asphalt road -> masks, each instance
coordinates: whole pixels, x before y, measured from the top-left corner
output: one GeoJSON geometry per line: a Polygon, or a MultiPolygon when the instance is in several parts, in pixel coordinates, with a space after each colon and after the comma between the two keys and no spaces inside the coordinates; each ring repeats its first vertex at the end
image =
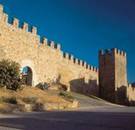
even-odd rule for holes
{"type": "Polygon", "coordinates": [[[52,111],[40,113],[18,113],[11,115],[0,115],[0,130],[135,130],[135,107],[125,107],[106,103],[108,102],[95,101],[94,99],[90,99],[86,97],[82,96],[83,97],[77,95],[77,96],[81,102],[81,106],[78,110],[72,111],[52,111]]]}

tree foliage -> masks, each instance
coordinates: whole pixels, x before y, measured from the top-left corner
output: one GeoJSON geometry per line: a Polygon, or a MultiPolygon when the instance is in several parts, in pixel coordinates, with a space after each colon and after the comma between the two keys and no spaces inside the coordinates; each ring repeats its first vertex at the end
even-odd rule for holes
{"type": "Polygon", "coordinates": [[[1,61],[0,62],[0,87],[6,87],[7,89],[16,90],[20,87],[21,83],[20,76],[20,65],[17,63],[13,61],[7,60],[3,60],[1,61]]]}

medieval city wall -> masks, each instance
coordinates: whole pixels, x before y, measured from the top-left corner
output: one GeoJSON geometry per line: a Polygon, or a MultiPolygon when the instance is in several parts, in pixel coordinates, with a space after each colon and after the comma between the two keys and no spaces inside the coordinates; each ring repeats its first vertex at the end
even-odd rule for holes
{"type": "Polygon", "coordinates": [[[127,88],[127,99],[130,105],[135,105],[135,86],[132,86],[132,84],[129,84],[127,88]]]}
{"type": "Polygon", "coordinates": [[[88,65],[86,64],[88,63],[81,61],[83,60],[74,59],[71,55],[71,58],[67,52],[66,55],[62,55],[65,57],[62,60],[59,70],[59,71],[61,75],[61,82],[70,86],[71,91],[73,91],[86,94],[91,94],[98,95],[98,69],[95,67],[88,65]]]}
{"type": "Polygon", "coordinates": [[[47,38],[42,38],[42,41],[39,35],[37,33],[37,29],[36,27],[32,27],[30,32],[29,30],[29,26],[26,22],[20,28],[20,24],[18,19],[14,17],[12,23],[9,23],[9,19],[7,14],[3,12],[3,8],[4,7],[0,6],[0,60],[3,59],[9,59],[17,62],[21,65],[21,69],[22,68],[26,66],[30,67],[32,69],[33,77],[33,84],[34,86],[41,82],[54,82],[58,79],[60,78],[60,82],[65,85],[69,87],[71,90],[85,93],[89,93],[97,95],[98,93],[98,69],[94,67],[89,65],[81,60],[78,59],[67,53],[62,52],[60,44],[56,44],[52,41],[48,42],[47,38]],[[85,86],[80,86],[80,83],[85,86]]]}

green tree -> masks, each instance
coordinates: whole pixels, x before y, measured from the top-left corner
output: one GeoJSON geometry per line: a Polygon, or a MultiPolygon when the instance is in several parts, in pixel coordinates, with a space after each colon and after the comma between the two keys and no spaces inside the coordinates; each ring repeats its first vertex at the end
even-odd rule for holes
{"type": "Polygon", "coordinates": [[[20,65],[17,63],[13,61],[7,60],[4,60],[0,61],[0,87],[6,87],[7,89],[16,90],[19,88],[20,88],[21,84],[20,75],[20,65]]]}

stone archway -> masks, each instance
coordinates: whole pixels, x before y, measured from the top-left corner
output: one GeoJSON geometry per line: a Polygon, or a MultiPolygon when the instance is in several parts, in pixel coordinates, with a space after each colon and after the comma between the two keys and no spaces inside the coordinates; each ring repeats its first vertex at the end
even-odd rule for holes
{"type": "Polygon", "coordinates": [[[22,68],[22,77],[24,84],[31,86],[33,85],[33,74],[32,69],[28,66],[26,66],[22,68]]]}
{"type": "Polygon", "coordinates": [[[23,68],[28,67],[29,67],[32,72],[32,86],[36,86],[39,82],[38,83],[38,78],[37,71],[35,70],[37,70],[36,66],[33,62],[33,61],[29,59],[25,59],[21,61],[20,64],[21,66],[20,71],[23,72],[23,68]]]}

